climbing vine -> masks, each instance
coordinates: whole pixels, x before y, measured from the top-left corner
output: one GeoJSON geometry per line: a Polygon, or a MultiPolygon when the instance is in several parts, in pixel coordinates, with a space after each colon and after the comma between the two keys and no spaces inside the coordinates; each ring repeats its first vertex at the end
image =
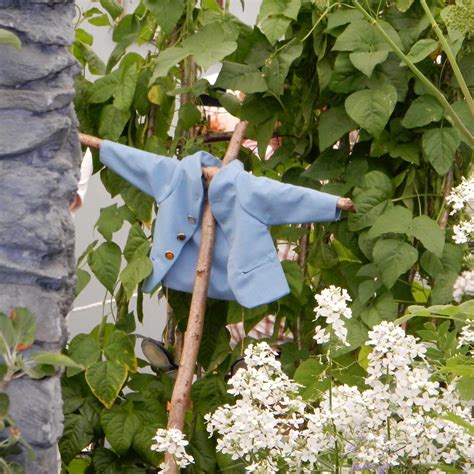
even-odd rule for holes
{"type": "MultiPolygon", "coordinates": [[[[440,1],[358,1],[263,0],[255,27],[248,26],[229,13],[228,2],[222,8],[216,0],[142,0],[133,12],[126,13],[115,0],[95,2],[94,7],[81,13],[72,52],[83,66],[84,74],[76,79],[76,109],[82,132],[167,156],[179,158],[201,149],[222,157],[226,143],[209,141],[209,127],[200,107],[204,95],[217,99],[228,112],[249,122],[248,137],[257,140],[259,157],[242,151],[241,158],[249,172],[294,184],[352,197],[359,212],[342,218],[340,222],[312,227],[274,226],[272,237],[294,243],[300,261],[285,261],[283,265],[292,293],[276,302],[249,311],[236,303],[210,301],[198,360],[203,376],[193,386],[193,407],[186,427],[195,464],[189,470],[212,472],[230,462],[221,453],[216,457],[214,438],[208,438],[203,417],[227,400],[225,375],[242,352],[245,341],[231,352],[226,324],[242,322],[247,330],[268,314],[283,322],[295,341],[283,345],[280,359],[290,377],[298,367],[312,367],[311,355],[324,351],[314,343],[314,293],[331,284],[347,289],[352,299],[352,318],[347,321],[347,345],[333,352],[335,381],[360,385],[366,367],[358,362],[369,330],[382,321],[394,321],[412,305],[431,307],[452,303],[453,286],[462,269],[470,269],[468,245],[452,242],[452,228],[458,216],[451,216],[445,199],[453,187],[472,171],[472,3],[440,1]],[[94,39],[83,26],[85,23],[111,28],[115,47],[106,64],[94,52],[94,39]],[[274,133],[281,137],[282,145],[269,160],[261,160],[274,133]],[[218,62],[223,64],[215,84],[211,84],[199,74],[218,62]],[[241,103],[229,90],[238,90],[246,95],[241,103]]],[[[95,227],[99,236],[78,260],[78,293],[94,274],[116,303],[105,308],[103,320],[90,335],[80,334],[69,343],[68,355],[86,369],[68,368],[63,379],[66,430],[60,446],[66,472],[146,472],[161,462],[160,455],[150,450],[155,431],[166,426],[166,402],[170,399],[172,380],[167,375],[152,376],[137,370],[143,363],[133,355],[135,321],[148,316],[143,314],[141,282],[152,271],[148,256],[155,210],[152,199],[101,165],[94,156],[94,168],[111,197],[121,196],[123,203],[103,207],[95,227]],[[113,240],[116,232],[128,226],[128,239],[123,249],[113,240]]],[[[438,340],[448,337],[448,327],[439,325],[435,314],[425,328],[425,315],[412,311],[406,323],[408,332],[438,340]]],[[[184,330],[190,296],[170,291],[168,300],[174,311],[175,323],[184,330]]],[[[315,381],[298,368],[297,379],[304,386],[303,396],[314,402],[327,382],[315,381]]],[[[472,387],[473,373],[463,385],[472,387]]]]}

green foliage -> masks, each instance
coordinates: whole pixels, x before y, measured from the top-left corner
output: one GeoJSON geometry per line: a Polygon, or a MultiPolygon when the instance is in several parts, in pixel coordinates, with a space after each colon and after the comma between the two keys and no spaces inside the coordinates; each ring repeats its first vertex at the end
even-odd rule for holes
{"type": "MultiPolygon", "coordinates": [[[[400,0],[379,6],[379,2],[349,2],[353,8],[338,2],[303,2],[299,0],[263,0],[255,28],[243,24],[212,0],[199,3],[167,0],[144,0],[125,16],[116,0],[106,0],[83,13],[72,51],[81,64],[97,77],[93,83],[81,76],[77,81],[76,109],[83,132],[163,155],[183,157],[199,148],[221,156],[223,144],[207,144],[201,132],[206,124],[199,106],[201,93],[217,98],[229,112],[249,122],[248,136],[257,141],[258,154],[262,158],[275,131],[283,137],[283,144],[267,162],[245,154],[246,166],[253,174],[352,197],[358,212],[329,225],[319,225],[312,229],[281,225],[271,230],[275,240],[289,240],[300,256],[304,253],[303,236],[308,236],[306,265],[290,262],[283,263],[291,293],[277,302],[247,311],[235,303],[209,302],[198,361],[203,373],[192,389],[193,409],[185,425],[197,471],[211,472],[232,464],[221,455],[216,458],[214,442],[204,432],[202,416],[226,401],[225,376],[249,338],[231,352],[226,324],[242,322],[247,332],[267,315],[275,315],[298,342],[283,346],[282,363],[301,385],[303,398],[316,401],[330,383],[359,384],[367,361],[367,331],[382,320],[395,320],[407,310],[408,330],[430,339],[437,346],[429,356],[439,360],[445,377],[461,377],[457,388],[463,397],[472,389],[472,370],[455,349],[458,327],[467,313],[465,306],[439,307],[452,301],[452,287],[463,265],[463,248],[449,242],[455,218],[449,218],[447,231],[443,228],[446,209],[444,194],[469,171],[472,159],[472,103],[465,94],[451,54],[471,87],[472,39],[456,30],[459,19],[450,5],[436,18],[453,49],[449,55],[441,38],[435,34],[419,1],[400,0]],[[314,293],[331,284],[347,288],[352,298],[353,318],[347,322],[349,346],[333,354],[337,366],[329,368],[319,355],[327,348],[314,345],[314,293]],[[83,29],[83,23],[112,27],[115,48],[105,65],[94,52],[93,38],[83,29]],[[194,74],[220,62],[223,66],[214,86],[194,74]],[[234,89],[246,94],[242,103],[222,89],[234,89]],[[136,44],[148,46],[147,55],[128,51],[136,44]],[[442,324],[444,316],[455,320],[448,327],[442,324]],[[183,105],[177,108],[179,94],[183,105]]],[[[161,462],[161,457],[149,449],[156,428],[166,425],[166,403],[170,398],[172,382],[168,377],[139,373],[142,363],[134,357],[135,319],[143,319],[141,285],[152,269],[148,258],[155,207],[153,200],[96,162],[95,166],[107,191],[125,203],[105,206],[96,225],[100,240],[93,243],[79,260],[77,293],[88,283],[91,272],[115,299],[115,305],[99,327],[90,334],[77,336],[69,343],[68,354],[80,367],[68,367],[63,380],[67,429],[60,445],[65,468],[101,472],[145,472],[161,462]],[[129,232],[123,249],[114,240],[117,231],[129,232]],[[130,311],[130,299],[138,293],[136,312],[130,311]]],[[[168,297],[179,329],[185,329],[190,296],[170,291],[168,297]]],[[[269,342],[277,340],[277,333],[268,335],[269,342]]]]}
{"type": "Polygon", "coordinates": [[[22,436],[9,412],[10,399],[6,391],[9,383],[24,376],[41,379],[54,373],[56,367],[65,367],[83,370],[83,366],[77,363],[64,354],[32,350],[26,351],[34,344],[36,333],[36,321],[32,313],[26,308],[18,307],[12,309],[8,315],[0,312],[0,430],[2,434],[0,442],[0,467],[3,473],[24,474],[23,468],[18,464],[9,460],[10,455],[25,453],[28,458],[33,459],[35,454],[28,443],[22,436]]]}

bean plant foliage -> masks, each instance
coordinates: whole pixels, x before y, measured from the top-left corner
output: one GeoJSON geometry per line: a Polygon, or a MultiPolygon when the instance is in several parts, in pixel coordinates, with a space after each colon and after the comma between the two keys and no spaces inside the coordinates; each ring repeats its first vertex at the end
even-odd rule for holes
{"type": "MultiPolygon", "coordinates": [[[[353,198],[358,212],[329,225],[273,227],[273,238],[294,243],[299,259],[282,263],[292,292],[278,301],[249,311],[232,302],[209,301],[199,359],[201,374],[194,386],[185,430],[194,461],[188,472],[243,472],[243,467],[216,451],[216,440],[205,431],[204,416],[229,400],[225,377],[248,343],[248,338],[231,351],[226,324],[242,322],[247,330],[270,313],[283,322],[293,341],[281,345],[281,363],[287,374],[301,384],[300,392],[305,401],[316,405],[329,385],[344,383],[364,389],[368,332],[381,322],[392,322],[403,316],[407,332],[432,343],[431,358],[452,377],[459,376],[462,396],[472,393],[474,374],[468,358],[456,353],[456,336],[463,321],[473,313],[471,306],[452,305],[453,286],[461,271],[469,268],[469,244],[457,244],[450,238],[458,216],[450,216],[446,196],[471,170],[474,122],[470,89],[474,85],[471,1],[414,0],[378,1],[263,0],[255,27],[241,22],[215,0],[141,0],[131,13],[114,0],[101,0],[79,16],[72,52],[82,65],[84,74],[76,79],[76,110],[83,132],[162,155],[183,157],[202,148],[222,157],[227,143],[209,143],[209,127],[199,107],[204,94],[218,100],[228,112],[249,122],[248,136],[257,141],[261,158],[275,132],[283,145],[267,161],[243,151],[240,156],[248,170],[257,175],[353,198]],[[314,294],[328,285],[346,288],[352,299],[352,318],[346,321],[348,343],[331,352],[331,367],[316,360],[328,350],[314,341],[314,294]],[[84,29],[85,23],[111,29],[115,47],[105,64],[94,51],[94,37],[84,29]],[[223,63],[216,82],[212,85],[200,75],[215,63],[223,63]],[[228,90],[238,90],[246,95],[242,103],[228,90]]],[[[103,208],[95,226],[97,237],[78,260],[78,293],[88,284],[92,273],[115,300],[112,307],[104,306],[104,318],[90,334],[80,334],[70,341],[66,354],[79,365],[67,368],[63,380],[65,428],[60,447],[65,473],[154,473],[163,456],[150,449],[156,429],[165,428],[173,380],[165,374],[151,375],[139,370],[147,364],[134,355],[136,320],[143,320],[141,283],[152,270],[148,255],[156,208],[153,200],[101,165],[95,155],[94,168],[111,197],[121,196],[121,201],[103,208]],[[122,249],[113,238],[122,227],[129,229],[126,244],[122,249]]],[[[170,290],[168,297],[178,330],[185,330],[190,297],[170,290]]]]}

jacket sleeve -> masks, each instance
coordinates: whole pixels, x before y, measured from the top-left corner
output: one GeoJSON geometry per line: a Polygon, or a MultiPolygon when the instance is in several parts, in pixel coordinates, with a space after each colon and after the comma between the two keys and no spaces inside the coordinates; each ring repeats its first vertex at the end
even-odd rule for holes
{"type": "Polygon", "coordinates": [[[283,183],[263,177],[256,177],[248,173],[242,173],[238,179],[237,185],[239,200],[245,210],[266,225],[272,225],[335,221],[339,219],[341,211],[335,207],[340,197],[307,188],[283,183]]]}
{"type": "Polygon", "coordinates": [[[111,169],[127,181],[154,198],[158,203],[167,197],[171,190],[173,174],[177,171],[177,166],[179,162],[175,159],[157,155],[148,152],[105,140],[102,143],[100,150],[100,159],[102,163],[111,169]]]}

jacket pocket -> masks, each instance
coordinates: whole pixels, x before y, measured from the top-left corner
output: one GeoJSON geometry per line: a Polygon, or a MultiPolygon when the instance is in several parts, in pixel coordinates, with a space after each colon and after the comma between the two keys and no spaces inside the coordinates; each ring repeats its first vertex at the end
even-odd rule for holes
{"type": "Polygon", "coordinates": [[[255,270],[268,264],[273,261],[273,256],[267,256],[264,260],[260,260],[259,263],[256,263],[243,270],[240,271],[241,274],[245,275],[255,270]]]}

